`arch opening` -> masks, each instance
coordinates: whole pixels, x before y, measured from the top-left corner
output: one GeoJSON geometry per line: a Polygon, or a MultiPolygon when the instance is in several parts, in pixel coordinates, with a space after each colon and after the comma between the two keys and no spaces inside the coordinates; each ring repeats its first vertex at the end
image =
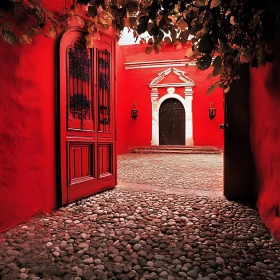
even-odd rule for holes
{"type": "Polygon", "coordinates": [[[161,105],[159,109],[159,145],[185,145],[185,110],[183,104],[177,99],[173,98],[169,98],[164,101],[161,105]]]}

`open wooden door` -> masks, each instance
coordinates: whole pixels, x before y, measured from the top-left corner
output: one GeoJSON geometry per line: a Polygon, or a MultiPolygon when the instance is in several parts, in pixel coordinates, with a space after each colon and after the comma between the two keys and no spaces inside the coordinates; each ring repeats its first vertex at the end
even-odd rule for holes
{"type": "Polygon", "coordinates": [[[250,115],[249,98],[250,86],[249,64],[242,64],[239,71],[240,76],[240,80],[233,82],[229,92],[225,94],[224,100],[225,110],[225,124],[221,125],[221,128],[224,129],[224,194],[227,199],[232,200],[239,201],[251,204],[255,204],[257,196],[257,189],[255,183],[256,174],[253,157],[251,149],[250,136],[250,115]]]}
{"type": "Polygon", "coordinates": [[[62,204],[66,204],[91,195],[106,189],[113,188],[116,184],[115,121],[115,43],[113,38],[103,34],[94,49],[86,49],[84,36],[85,32],[79,29],[73,29],[66,32],[61,38],[59,52],[59,93],[60,143],[61,192],[62,204]]]}

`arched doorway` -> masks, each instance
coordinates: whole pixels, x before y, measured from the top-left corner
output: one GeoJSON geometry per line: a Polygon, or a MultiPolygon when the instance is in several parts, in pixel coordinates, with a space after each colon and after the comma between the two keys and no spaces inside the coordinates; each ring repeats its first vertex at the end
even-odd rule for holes
{"type": "Polygon", "coordinates": [[[160,107],[159,114],[159,145],[185,145],[185,110],[183,104],[178,100],[174,98],[170,98],[165,100],[160,107]]]}

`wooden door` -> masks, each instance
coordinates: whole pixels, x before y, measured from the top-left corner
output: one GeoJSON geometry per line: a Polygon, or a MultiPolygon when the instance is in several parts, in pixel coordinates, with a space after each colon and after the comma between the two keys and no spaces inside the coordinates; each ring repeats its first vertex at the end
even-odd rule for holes
{"type": "Polygon", "coordinates": [[[224,194],[227,199],[232,200],[240,201],[252,204],[256,203],[257,191],[255,183],[256,174],[253,157],[251,149],[250,136],[250,120],[249,99],[250,85],[249,64],[242,64],[239,71],[240,76],[240,80],[232,83],[230,91],[225,94],[224,102],[225,108],[225,124],[220,127],[224,129],[224,194]]]}
{"type": "Polygon", "coordinates": [[[178,100],[174,98],[171,98],[164,101],[161,106],[159,112],[159,145],[185,145],[185,111],[182,103],[178,100]]]}
{"type": "Polygon", "coordinates": [[[115,65],[114,54],[115,50],[113,38],[103,35],[94,49],[85,49],[85,34],[84,30],[74,29],[66,32],[61,38],[59,52],[59,78],[60,84],[59,91],[60,145],[60,162],[61,194],[62,204],[69,203],[115,186],[116,182],[115,130],[114,120],[115,108],[115,65]]]}

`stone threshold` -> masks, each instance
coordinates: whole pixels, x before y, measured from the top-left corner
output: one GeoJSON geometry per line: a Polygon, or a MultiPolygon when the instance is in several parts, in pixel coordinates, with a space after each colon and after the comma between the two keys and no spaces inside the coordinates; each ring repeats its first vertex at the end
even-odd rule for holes
{"type": "Polygon", "coordinates": [[[165,146],[162,145],[158,146],[153,146],[145,147],[133,148],[131,152],[134,153],[170,153],[175,154],[173,153],[188,154],[222,154],[224,150],[221,150],[215,147],[205,146],[165,146]]]}

